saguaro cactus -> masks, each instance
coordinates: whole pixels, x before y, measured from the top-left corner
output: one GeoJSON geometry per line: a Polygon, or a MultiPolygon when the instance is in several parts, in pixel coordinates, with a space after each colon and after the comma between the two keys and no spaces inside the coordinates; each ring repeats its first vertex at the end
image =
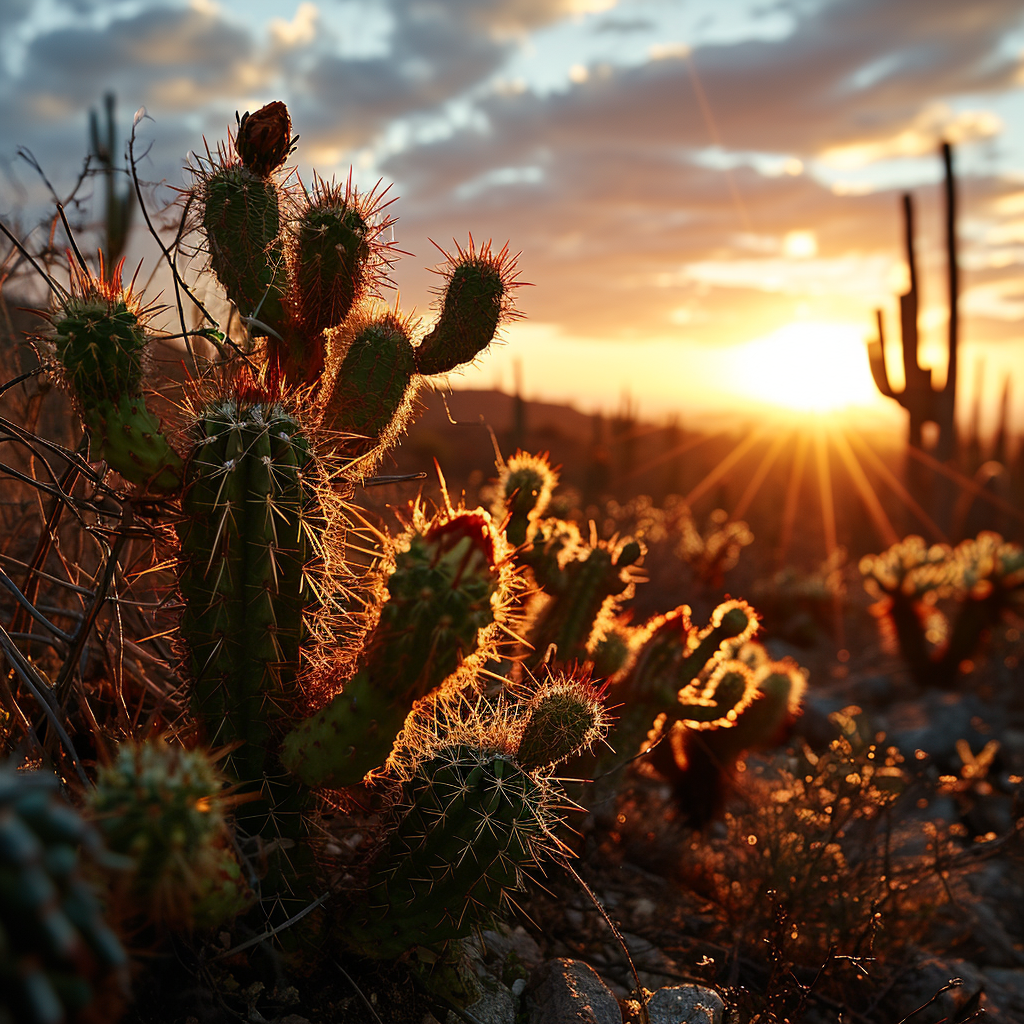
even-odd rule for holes
{"type": "MultiPolygon", "coordinates": [[[[897,392],[889,381],[884,359],[885,341],[882,310],[877,311],[878,338],[868,342],[869,361],[875,383],[881,394],[897,401],[909,414],[908,444],[919,450],[923,450],[923,428],[926,423],[935,423],[939,434],[931,455],[943,463],[953,456],[955,448],[955,403],[958,373],[958,293],[959,289],[956,244],[956,192],[950,143],[943,142],[941,152],[944,167],[945,227],[949,312],[947,340],[948,366],[944,386],[938,389],[933,383],[933,370],[922,368],[919,361],[919,292],[914,233],[914,209],[912,195],[904,194],[902,201],[906,260],[910,278],[908,291],[900,297],[901,342],[905,381],[904,390],[897,392]]],[[[914,472],[912,481],[919,492],[924,488],[920,472],[914,472]]]]}

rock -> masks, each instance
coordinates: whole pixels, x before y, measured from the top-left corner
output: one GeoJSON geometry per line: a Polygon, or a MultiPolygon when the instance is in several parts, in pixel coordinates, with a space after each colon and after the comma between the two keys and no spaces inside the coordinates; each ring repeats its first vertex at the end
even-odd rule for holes
{"type": "Polygon", "coordinates": [[[493,956],[506,963],[515,958],[530,971],[540,965],[544,958],[539,946],[520,924],[514,928],[503,926],[496,930],[484,930],[482,937],[488,960],[493,956]]]}
{"type": "Polygon", "coordinates": [[[622,1018],[618,1001],[594,970],[586,963],[569,959],[557,959],[545,962],[531,976],[525,992],[525,1002],[528,1024],[621,1024],[622,1018]]]}
{"type": "Polygon", "coordinates": [[[723,1024],[725,1009],[722,999],[713,989],[695,985],[678,985],[659,989],[653,993],[647,1005],[650,1024],[723,1024]]]}
{"type": "MultiPolygon", "coordinates": [[[[499,984],[485,985],[480,998],[465,1009],[475,1018],[487,1024],[515,1024],[517,1012],[517,1001],[510,990],[499,984]]],[[[446,1024],[462,1024],[463,1018],[450,1010],[447,1015],[446,1024]]]]}

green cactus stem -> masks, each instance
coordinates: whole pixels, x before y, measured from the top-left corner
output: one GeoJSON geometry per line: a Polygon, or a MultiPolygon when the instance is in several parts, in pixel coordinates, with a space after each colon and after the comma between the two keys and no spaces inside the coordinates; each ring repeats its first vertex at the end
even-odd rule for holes
{"type": "Polygon", "coordinates": [[[242,316],[257,321],[248,323],[252,337],[269,335],[267,328],[281,336],[288,330],[284,303],[287,287],[287,270],[281,231],[279,187],[273,178],[260,176],[239,163],[229,161],[224,154],[219,154],[217,162],[197,172],[198,181],[192,193],[201,211],[201,227],[206,239],[211,268],[242,316]]]}
{"type": "MultiPolygon", "coordinates": [[[[691,623],[688,606],[683,605],[650,623],[644,628],[647,635],[628,674],[611,688],[610,695],[613,705],[621,704],[621,709],[608,737],[615,756],[603,755],[600,764],[602,769],[638,753],[657,719],[665,730],[684,719],[709,727],[728,726],[737,703],[751,699],[746,676],[742,688],[732,673],[705,685],[700,678],[708,679],[736,648],[752,636],[758,625],[756,615],[744,601],[727,601],[718,607],[707,627],[700,631],[691,623]]],[[[737,670],[741,675],[746,666],[737,663],[737,670]]]]}
{"type": "Polygon", "coordinates": [[[516,285],[516,257],[510,254],[507,245],[494,254],[488,241],[477,253],[471,236],[466,250],[457,244],[455,256],[441,250],[447,261],[436,271],[445,278],[440,314],[437,323],[416,350],[417,368],[425,376],[446,373],[472,360],[490,344],[501,323],[515,316],[512,306],[511,291],[516,285]]]}
{"type": "Polygon", "coordinates": [[[305,520],[312,495],[307,482],[311,459],[308,444],[295,418],[278,403],[229,398],[213,403],[200,414],[193,429],[194,445],[187,464],[179,536],[181,544],[180,589],[185,605],[180,629],[190,654],[193,711],[204,725],[209,743],[239,745],[229,757],[234,775],[241,780],[260,780],[268,763],[268,747],[278,720],[286,720],[294,694],[303,628],[303,608],[311,596],[303,573],[312,553],[305,520]]]}
{"type": "Polygon", "coordinates": [[[89,795],[90,812],[111,851],[129,857],[132,867],[114,880],[115,900],[128,916],[173,928],[217,928],[250,905],[253,896],[230,849],[224,813],[224,778],[203,751],[187,751],[156,739],[142,744],[126,743],[119,747],[112,762],[100,769],[95,790],[89,795]]]}
{"type": "Polygon", "coordinates": [[[545,545],[538,550],[520,555],[522,562],[537,569],[538,579],[550,600],[540,611],[529,629],[528,639],[534,650],[530,660],[535,665],[544,659],[553,644],[556,649],[558,662],[565,665],[586,660],[588,647],[593,643],[595,630],[601,627],[601,620],[611,620],[617,611],[619,602],[630,594],[633,579],[628,570],[641,559],[643,551],[638,541],[629,540],[617,545],[601,542],[592,547],[577,549],[576,556],[562,563],[545,545]]]}
{"type": "MultiPolygon", "coordinates": [[[[653,753],[652,766],[673,784],[674,796],[688,823],[695,827],[703,827],[720,813],[739,759],[748,751],[769,749],[784,739],[788,729],[800,714],[802,697],[806,688],[806,676],[791,659],[773,662],[759,644],[749,642],[738,656],[749,665],[751,649],[758,649],[756,667],[750,668],[754,688],[753,697],[738,713],[730,727],[711,730],[691,728],[692,722],[678,723],[653,753]]],[[[726,662],[719,669],[734,663],[726,662]]]]}
{"type": "Polygon", "coordinates": [[[345,184],[329,183],[315,175],[313,188],[297,217],[289,236],[288,247],[292,285],[291,299],[294,317],[306,334],[313,335],[342,324],[353,308],[368,294],[375,294],[384,280],[391,261],[388,256],[389,245],[380,242],[382,234],[394,221],[381,215],[383,194],[378,196],[375,189],[363,194],[353,187],[350,174],[345,184]]]}
{"type": "Polygon", "coordinates": [[[528,770],[552,767],[588,749],[608,732],[609,718],[602,704],[606,689],[593,685],[585,674],[571,675],[557,673],[540,685],[526,705],[526,718],[516,756],[520,765],[528,770]]]}
{"type": "Polygon", "coordinates": [[[551,784],[527,772],[504,750],[461,744],[442,747],[417,763],[404,787],[406,809],[372,875],[369,890],[347,927],[349,943],[366,956],[391,959],[417,944],[433,946],[468,935],[474,927],[489,923],[508,901],[509,894],[524,888],[524,872],[537,865],[553,847],[552,830],[557,821],[551,784]]]}
{"type": "Polygon", "coordinates": [[[533,539],[539,519],[545,514],[559,475],[550,465],[546,455],[535,456],[520,450],[507,461],[499,476],[495,506],[492,511],[496,518],[505,520],[505,534],[510,544],[517,547],[533,539]]]}
{"type": "Polygon", "coordinates": [[[64,379],[73,392],[90,435],[98,444],[100,456],[127,481],[155,492],[175,492],[181,485],[182,461],[165,438],[159,421],[148,409],[142,391],[144,373],[143,358],[148,341],[144,326],[144,314],[130,290],[121,286],[122,263],[118,264],[108,278],[102,263],[98,278],[73,262],[71,266],[71,296],[49,316],[53,327],[53,349],[64,379]]]}
{"type": "Polygon", "coordinates": [[[506,596],[511,569],[502,563],[497,538],[487,513],[482,510],[443,512],[428,522],[417,509],[412,526],[397,542],[393,570],[386,581],[387,597],[361,657],[361,668],[327,707],[298,726],[285,738],[282,754],[284,765],[311,787],[353,785],[386,762],[407,717],[416,702],[438,688],[470,658],[483,659],[493,650],[492,626],[506,596]]]}
{"type": "Polygon", "coordinates": [[[340,351],[329,397],[324,404],[322,427],[344,436],[338,450],[353,461],[351,469],[361,476],[371,473],[381,455],[392,445],[404,428],[409,417],[417,387],[415,357],[408,320],[391,311],[371,307],[352,314],[341,331],[332,334],[332,348],[336,345],[340,351]]]}
{"type": "Polygon", "coordinates": [[[97,832],[57,797],[57,779],[40,773],[24,773],[0,766],[0,1024],[59,1024],[74,1015],[90,1013],[97,1019],[115,1020],[118,1005],[127,995],[127,956],[102,917],[99,901],[82,874],[85,860],[103,860],[102,847],[97,832]]]}

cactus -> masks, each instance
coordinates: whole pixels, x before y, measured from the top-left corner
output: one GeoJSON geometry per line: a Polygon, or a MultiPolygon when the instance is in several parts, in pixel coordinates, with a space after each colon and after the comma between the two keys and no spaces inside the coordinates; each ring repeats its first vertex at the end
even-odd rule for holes
{"type": "Polygon", "coordinates": [[[504,528],[508,542],[517,547],[533,539],[539,519],[545,514],[559,475],[551,467],[545,455],[537,456],[518,450],[502,469],[498,483],[496,499],[492,514],[501,519],[508,518],[504,528]]]}
{"type": "Polygon", "coordinates": [[[283,763],[307,785],[335,787],[356,784],[368,773],[384,765],[412,707],[469,662],[482,663],[494,650],[494,628],[511,584],[511,570],[502,557],[501,543],[485,510],[441,512],[429,522],[416,507],[409,530],[396,541],[393,568],[386,582],[387,595],[378,622],[362,651],[360,669],[326,708],[304,721],[284,739],[283,763]]]}
{"type": "Polygon", "coordinates": [[[89,433],[99,442],[101,456],[127,481],[157,492],[173,492],[180,486],[182,461],[168,443],[157,418],[148,410],[142,391],[144,354],[147,343],[144,312],[130,290],[121,288],[122,263],[118,263],[108,277],[101,259],[100,277],[71,262],[71,290],[49,317],[53,329],[52,347],[63,378],[75,398],[89,433]]]}
{"type": "Polygon", "coordinates": [[[674,796],[687,822],[697,828],[705,826],[720,812],[739,760],[745,752],[768,749],[782,740],[788,729],[799,715],[807,678],[792,659],[774,662],[760,644],[748,642],[737,653],[737,660],[722,663],[715,673],[730,672],[742,665],[751,683],[749,698],[725,727],[712,730],[695,728],[692,721],[684,721],[671,730],[652,758],[654,768],[673,783],[674,796]]]}
{"type": "Polygon", "coordinates": [[[251,337],[267,337],[267,360],[273,374],[294,384],[312,385],[317,392],[325,429],[361,438],[363,443],[345,446],[356,476],[366,476],[403,427],[420,377],[446,373],[473,359],[490,343],[501,324],[516,316],[512,301],[517,259],[505,248],[458,246],[437,271],[444,279],[439,320],[418,346],[412,346],[410,323],[398,313],[382,314],[364,305],[387,281],[393,243],[381,240],[392,219],[384,215],[383,193],[359,193],[350,179],[342,186],[316,177],[312,191],[295,197],[278,182],[276,172],[294,145],[287,109],[279,101],[241,118],[235,139],[198,162],[190,195],[199,212],[197,225],[205,236],[211,267],[248,326],[251,337]]]}
{"type": "Polygon", "coordinates": [[[0,766],[0,1024],[59,1024],[74,1015],[90,1013],[111,1021],[116,1017],[119,1002],[126,996],[126,954],[102,918],[99,901],[83,874],[87,862],[104,858],[97,832],[57,797],[57,779],[40,773],[22,773],[0,766]]]}
{"type": "Polygon", "coordinates": [[[337,360],[336,378],[324,406],[322,427],[347,436],[340,450],[358,463],[364,472],[374,463],[373,454],[390,446],[405,427],[416,394],[415,353],[411,340],[411,325],[395,313],[370,308],[352,315],[331,340],[345,354],[337,360]]]}
{"type": "MultiPolygon", "coordinates": [[[[868,343],[869,362],[876,387],[883,396],[896,400],[909,414],[908,442],[914,449],[923,450],[923,428],[925,423],[934,423],[939,427],[938,439],[931,454],[942,463],[953,457],[955,441],[955,406],[958,375],[958,270],[956,250],[956,193],[950,144],[943,142],[941,152],[945,174],[945,228],[949,309],[947,342],[948,356],[945,383],[941,389],[934,387],[931,369],[922,368],[919,361],[918,313],[919,309],[918,280],[914,244],[914,213],[912,196],[905,194],[902,200],[906,259],[910,278],[908,291],[900,297],[900,325],[905,384],[902,391],[896,392],[888,379],[884,355],[885,341],[881,309],[876,312],[878,337],[868,343]]],[[[917,472],[912,481],[919,498],[927,498],[917,472]]],[[[940,508],[938,518],[941,525],[952,508],[940,508]]]]}
{"type": "Polygon", "coordinates": [[[594,686],[585,672],[572,675],[557,673],[541,684],[525,705],[525,720],[517,751],[517,761],[528,770],[552,767],[589,749],[608,733],[609,719],[602,704],[607,688],[594,686]]]}
{"type": "Polygon", "coordinates": [[[261,779],[268,765],[268,748],[277,722],[294,706],[304,608],[311,595],[305,569],[314,551],[307,528],[313,471],[308,443],[294,416],[279,402],[250,400],[244,396],[214,402],[200,412],[192,431],[194,443],[186,468],[181,521],[177,528],[182,550],[178,584],[185,603],[180,629],[188,650],[192,678],[192,707],[212,743],[240,745],[230,756],[233,774],[243,780],[261,779]]]}
{"type": "Polygon", "coordinates": [[[469,245],[464,249],[456,243],[456,256],[441,249],[446,261],[437,271],[446,281],[439,293],[442,303],[439,318],[433,329],[426,335],[416,351],[417,369],[425,376],[444,374],[472,360],[489,345],[501,323],[516,315],[511,303],[511,292],[517,255],[511,256],[507,245],[497,253],[492,252],[490,241],[476,251],[471,235],[469,245]]]}
{"type": "Polygon", "coordinates": [[[656,720],[664,733],[681,721],[695,728],[710,729],[729,726],[753,697],[754,683],[744,664],[730,660],[730,652],[752,636],[757,628],[757,619],[752,609],[742,601],[728,601],[717,607],[707,627],[699,631],[691,622],[689,608],[684,605],[654,620],[645,627],[645,639],[627,676],[609,689],[613,704],[623,705],[608,738],[615,755],[603,755],[598,766],[606,769],[641,750],[656,720]]]}
{"type": "Polygon", "coordinates": [[[536,554],[524,553],[521,557],[527,566],[537,566],[544,579],[542,584],[550,600],[539,612],[529,629],[528,638],[534,649],[532,661],[542,660],[553,644],[560,664],[586,661],[588,648],[600,637],[594,633],[607,621],[613,618],[621,601],[630,596],[633,578],[628,569],[641,560],[643,550],[636,540],[627,540],[621,543],[599,542],[585,548],[578,548],[575,555],[553,572],[551,550],[543,548],[536,554]]]}
{"type": "Polygon", "coordinates": [[[901,653],[919,687],[954,688],[960,671],[968,667],[986,632],[1008,610],[1020,611],[1024,594],[1024,549],[993,532],[984,530],[977,538],[964,540],[955,549],[943,544],[928,546],[921,537],[911,535],[879,555],[867,555],[859,562],[866,590],[877,600],[870,610],[879,621],[887,647],[901,653]],[[954,605],[952,619],[943,606],[954,605]]]}
{"type": "Polygon", "coordinates": [[[525,882],[526,873],[550,856],[566,852],[553,833],[562,820],[556,808],[565,808],[565,795],[550,776],[551,767],[602,737],[606,722],[599,692],[584,680],[556,677],[541,685],[525,706],[510,706],[502,701],[452,702],[437,704],[411,724],[398,762],[403,772],[403,802],[398,823],[347,928],[348,942],[365,955],[383,958],[396,956],[417,943],[430,947],[468,935],[474,927],[488,924],[525,882]]]}
{"type": "Polygon", "coordinates": [[[253,901],[236,859],[229,849],[222,791],[226,781],[203,751],[187,751],[156,740],[140,744],[126,743],[119,747],[111,764],[101,767],[89,803],[91,815],[111,851],[129,857],[132,867],[113,881],[118,903],[142,915],[147,922],[177,928],[214,928],[233,918],[253,901]]]}
{"type": "Polygon", "coordinates": [[[105,119],[105,134],[101,135],[99,120],[95,111],[90,111],[90,139],[91,155],[99,162],[105,185],[104,250],[110,263],[117,266],[127,245],[136,202],[136,193],[129,183],[123,191],[117,187],[116,175],[125,171],[115,166],[116,135],[115,114],[116,99],[114,93],[109,92],[104,95],[105,119]]]}
{"type": "Polygon", "coordinates": [[[284,103],[274,102],[239,120],[236,137],[192,171],[197,180],[191,194],[200,211],[200,223],[206,242],[210,265],[229,298],[243,316],[258,321],[249,325],[253,337],[286,331],[285,293],[287,288],[287,272],[281,229],[281,194],[275,174],[293,147],[290,119],[284,103]]]}

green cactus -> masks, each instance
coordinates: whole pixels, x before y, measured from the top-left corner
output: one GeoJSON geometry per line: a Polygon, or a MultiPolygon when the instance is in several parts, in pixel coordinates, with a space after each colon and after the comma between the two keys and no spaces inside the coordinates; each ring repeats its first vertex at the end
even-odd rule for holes
{"type": "Polygon", "coordinates": [[[214,928],[233,918],[251,903],[253,896],[228,845],[223,789],[226,780],[203,751],[187,751],[156,739],[142,744],[121,744],[112,762],[100,768],[95,789],[89,796],[90,813],[111,851],[129,857],[132,867],[113,882],[120,895],[119,901],[149,922],[174,928],[214,928]]]}
{"type": "Polygon", "coordinates": [[[50,316],[53,327],[52,346],[64,379],[74,395],[90,434],[99,444],[100,454],[125,480],[156,492],[173,492],[180,486],[182,462],[168,443],[158,419],[148,410],[142,389],[144,375],[143,358],[147,342],[142,313],[130,290],[121,288],[121,263],[107,276],[102,263],[99,278],[73,263],[71,292],[50,316]]]}
{"type": "Polygon", "coordinates": [[[520,450],[510,458],[500,473],[495,504],[492,514],[499,519],[506,519],[505,534],[510,544],[517,547],[533,539],[539,520],[545,513],[558,480],[558,473],[551,468],[546,455],[535,456],[520,450]]]}
{"type": "Polygon", "coordinates": [[[417,763],[404,787],[406,809],[372,875],[368,893],[347,930],[349,940],[362,954],[378,958],[394,958],[415,944],[434,945],[469,934],[474,927],[488,922],[501,910],[510,893],[524,888],[524,869],[537,865],[554,843],[551,832],[558,819],[552,808],[553,791],[547,783],[524,770],[507,751],[456,744],[440,748],[417,763]]]}
{"type": "Polygon", "coordinates": [[[417,508],[409,530],[395,542],[394,568],[386,580],[387,595],[377,623],[360,658],[361,667],[329,705],[300,724],[285,738],[282,757],[285,766],[311,787],[353,785],[386,762],[414,703],[434,691],[468,661],[481,662],[494,650],[493,626],[508,592],[510,569],[502,563],[500,542],[484,510],[442,512],[429,522],[417,508]]]}
{"type": "Polygon", "coordinates": [[[1004,612],[1021,610],[1024,591],[1024,549],[993,532],[984,530],[977,538],[964,540],[955,549],[943,544],[928,546],[921,537],[910,535],[880,554],[864,556],[859,564],[866,589],[876,601],[869,611],[879,620],[886,646],[902,655],[919,687],[953,688],[981,644],[986,631],[999,621],[1004,612]],[[955,607],[951,617],[939,603],[955,607]]]}
{"type": "Polygon", "coordinates": [[[459,366],[472,360],[490,344],[500,324],[512,314],[510,292],[517,256],[510,255],[507,245],[494,254],[489,241],[477,253],[471,236],[466,250],[456,243],[456,256],[441,250],[447,262],[439,272],[445,277],[440,315],[436,324],[416,350],[418,372],[426,376],[447,373],[459,366]]]}
{"type": "Polygon", "coordinates": [[[271,763],[270,744],[277,723],[286,724],[294,703],[305,607],[311,596],[305,570],[313,551],[307,528],[312,470],[308,443],[295,418],[280,403],[239,398],[217,400],[200,413],[193,428],[194,447],[187,462],[179,534],[181,546],[180,590],[185,603],[180,630],[187,646],[192,677],[192,707],[212,744],[238,744],[229,761],[236,778],[260,780],[271,763]]]}
{"type": "Polygon", "coordinates": [[[127,958],[118,940],[103,920],[99,901],[82,873],[86,862],[104,857],[98,835],[76,812],[57,797],[57,779],[40,773],[17,773],[10,767],[0,767],[0,1024],[60,1024],[71,1016],[91,1012],[115,1020],[119,1002],[125,998],[127,958]]]}
{"type": "Polygon", "coordinates": [[[619,544],[598,541],[594,546],[577,548],[575,555],[560,565],[546,544],[538,552],[521,553],[520,558],[526,565],[538,568],[538,579],[550,600],[539,612],[529,628],[528,639],[534,650],[530,660],[535,664],[544,659],[553,644],[556,648],[558,662],[565,665],[586,661],[588,648],[600,638],[594,634],[608,620],[613,618],[620,604],[632,591],[632,576],[627,570],[641,559],[643,551],[638,541],[628,540],[619,544]]]}
{"type": "Polygon", "coordinates": [[[676,722],[685,721],[703,729],[728,726],[741,708],[752,700],[752,677],[744,664],[729,660],[730,652],[756,632],[758,622],[752,609],[743,601],[727,601],[716,609],[708,626],[700,631],[691,623],[688,606],[682,606],[648,624],[644,631],[647,635],[627,676],[611,688],[612,702],[623,706],[608,738],[615,755],[603,755],[599,767],[606,769],[639,751],[657,719],[662,730],[669,730],[676,722]]]}
{"type": "Polygon", "coordinates": [[[340,333],[341,339],[331,339],[342,351],[330,396],[325,402],[322,425],[325,429],[347,435],[340,451],[355,461],[364,476],[373,468],[379,455],[394,442],[408,420],[416,390],[415,351],[412,344],[410,325],[394,312],[370,308],[351,315],[340,333]]]}
{"type": "Polygon", "coordinates": [[[709,730],[691,720],[683,720],[674,727],[654,753],[652,764],[658,772],[672,782],[675,798],[689,824],[700,828],[712,820],[721,810],[739,759],[748,751],[766,750],[784,738],[787,728],[799,716],[806,683],[805,675],[792,659],[774,662],[757,642],[747,642],[737,653],[737,660],[722,663],[715,673],[735,671],[748,677],[752,687],[745,705],[737,708],[735,716],[722,727],[709,730]]]}
{"type": "Polygon", "coordinates": [[[517,750],[517,762],[527,770],[552,767],[575,756],[588,749],[608,732],[609,720],[602,703],[606,688],[595,687],[585,673],[574,675],[556,673],[539,686],[526,705],[524,723],[517,750]]]}
{"type": "Polygon", "coordinates": [[[287,272],[283,243],[280,237],[281,219],[278,185],[272,178],[258,176],[241,164],[227,163],[211,170],[202,177],[198,193],[202,211],[202,227],[206,238],[211,267],[231,301],[243,316],[260,321],[249,325],[252,337],[265,336],[269,329],[279,333],[286,330],[285,296],[287,288],[287,272]]]}
{"type": "Polygon", "coordinates": [[[375,260],[383,248],[375,241],[392,222],[377,216],[379,208],[376,192],[361,194],[351,186],[351,175],[345,185],[330,184],[317,177],[307,203],[299,213],[289,239],[294,317],[308,333],[318,333],[342,324],[353,308],[378,281],[380,269],[375,260]]]}

